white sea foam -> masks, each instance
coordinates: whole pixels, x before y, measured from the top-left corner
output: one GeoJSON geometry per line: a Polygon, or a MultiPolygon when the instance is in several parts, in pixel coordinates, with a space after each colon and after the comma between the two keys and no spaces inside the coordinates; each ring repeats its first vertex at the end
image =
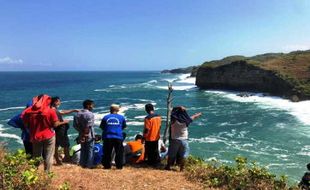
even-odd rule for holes
{"type": "Polygon", "coordinates": [[[68,134],[69,139],[70,137],[74,137],[78,136],[78,133],[71,133],[73,134],[68,134]]]}
{"type": "Polygon", "coordinates": [[[64,116],[63,119],[66,120],[73,121],[73,116],[64,116]]]}
{"type": "MultiPolygon", "coordinates": [[[[194,85],[184,85],[182,86],[174,86],[172,87],[174,91],[175,90],[180,91],[194,89],[192,88],[196,88],[196,86],[194,85]]],[[[160,89],[168,90],[168,86],[155,86],[160,89]]]]}
{"type": "MultiPolygon", "coordinates": [[[[109,112],[96,112],[94,113],[95,119],[95,125],[99,126],[103,117],[111,113],[109,112]]],[[[121,106],[119,111],[118,114],[125,116],[125,112],[129,109],[127,106],[121,106]]]]}
{"type": "Polygon", "coordinates": [[[105,113],[94,113],[95,119],[95,125],[98,126],[100,125],[101,121],[104,116],[109,114],[109,112],[105,113]]]}
{"type": "Polygon", "coordinates": [[[219,160],[215,157],[210,157],[205,160],[207,161],[217,161],[219,160]]]}
{"type": "Polygon", "coordinates": [[[93,91],[98,92],[111,92],[111,89],[96,89],[93,91]]]}
{"type": "Polygon", "coordinates": [[[170,78],[166,78],[162,79],[162,81],[166,81],[170,83],[180,80],[183,80],[190,76],[190,74],[173,74],[169,76],[173,76],[170,78]]]}
{"type": "Polygon", "coordinates": [[[182,74],[182,76],[181,74],[176,82],[180,83],[184,83],[195,84],[196,78],[197,77],[190,77],[190,74],[182,74]]]}
{"type": "Polygon", "coordinates": [[[145,104],[137,103],[133,104],[129,104],[131,105],[124,104],[121,104],[121,109],[125,110],[123,111],[127,111],[129,109],[143,110],[145,106],[145,104]]]}
{"type": "Polygon", "coordinates": [[[190,74],[181,74],[177,75],[173,78],[162,79],[164,80],[162,81],[166,81],[172,83],[174,82],[179,83],[186,83],[195,84],[196,78],[194,77],[190,77],[190,74]]]}
{"type": "Polygon", "coordinates": [[[146,83],[151,84],[158,83],[158,81],[156,80],[151,80],[146,83]]]}
{"type": "Polygon", "coordinates": [[[21,138],[18,136],[14,134],[2,133],[0,133],[0,137],[9,138],[10,138],[18,140],[19,143],[19,140],[22,144],[21,138]]]}
{"type": "Polygon", "coordinates": [[[153,100],[143,99],[137,99],[138,101],[145,102],[151,102],[152,104],[156,104],[153,100]]]}
{"type": "Polygon", "coordinates": [[[301,151],[297,153],[297,155],[308,156],[310,156],[310,145],[305,145],[301,150],[301,151]]]}
{"type": "Polygon", "coordinates": [[[26,107],[24,106],[19,106],[17,107],[12,107],[4,108],[0,108],[0,111],[4,111],[13,110],[18,110],[23,109],[26,107]]]}
{"type": "Polygon", "coordinates": [[[264,96],[261,94],[256,94],[252,96],[248,97],[241,97],[236,94],[239,94],[235,92],[213,91],[205,91],[208,93],[214,93],[230,99],[234,101],[250,103],[253,103],[262,108],[267,109],[275,109],[284,110],[288,111],[288,113],[294,116],[302,122],[307,125],[310,125],[310,101],[292,102],[286,99],[278,98],[280,97],[268,96],[264,96]]]}
{"type": "Polygon", "coordinates": [[[136,116],[133,118],[138,119],[144,119],[145,117],[145,115],[141,115],[143,116],[136,116]]]}
{"type": "Polygon", "coordinates": [[[68,100],[64,101],[60,101],[63,103],[76,102],[82,102],[84,100],[68,100]]]}
{"type": "Polygon", "coordinates": [[[204,137],[202,138],[189,138],[189,142],[193,142],[204,143],[214,143],[223,142],[225,141],[216,137],[204,137]]]}
{"type": "Polygon", "coordinates": [[[1,132],[7,129],[4,128],[4,125],[0,124],[0,137],[13,139],[17,140],[15,141],[21,144],[23,144],[21,138],[18,136],[14,134],[5,133],[1,132]]]}
{"type": "Polygon", "coordinates": [[[186,74],[181,74],[178,76],[178,80],[183,80],[188,78],[189,76],[190,78],[190,74],[188,73],[186,74]]]}
{"type": "Polygon", "coordinates": [[[245,143],[247,144],[243,144],[242,147],[253,147],[255,145],[251,143],[245,143]]]}
{"type": "MultiPolygon", "coordinates": [[[[275,168],[282,167],[283,167],[283,163],[272,163],[267,165],[266,164],[266,168],[268,168],[268,169],[272,167],[277,167],[275,168]]],[[[285,163],[285,167],[288,168],[294,168],[298,167],[298,164],[296,163],[285,163]]]]}
{"type": "Polygon", "coordinates": [[[221,123],[220,126],[235,126],[247,124],[249,122],[240,122],[236,123],[224,122],[225,123],[221,123]]]}
{"type": "MultiPolygon", "coordinates": [[[[167,81],[171,83],[173,83],[172,84],[173,90],[181,91],[186,90],[187,90],[198,87],[195,84],[195,79],[194,77],[190,77],[189,78],[190,74],[179,74],[181,75],[176,75],[176,78],[168,79],[164,79],[162,80],[167,81]],[[176,85],[173,84],[174,83],[176,83],[176,85]],[[181,85],[184,84],[185,82],[185,85],[181,85]]],[[[168,88],[168,86],[156,86],[157,88],[167,90],[168,88]]]]}
{"type": "Polygon", "coordinates": [[[130,125],[135,126],[144,126],[144,122],[132,121],[128,121],[130,122],[125,123],[130,126],[130,125]]]}
{"type": "Polygon", "coordinates": [[[221,132],[217,135],[219,136],[223,136],[227,137],[227,136],[231,138],[240,138],[238,139],[242,138],[245,138],[246,136],[249,132],[250,131],[243,131],[237,132],[237,130],[235,129],[233,129],[229,132],[227,131],[221,132]]]}
{"type": "Polygon", "coordinates": [[[166,81],[170,83],[171,83],[177,80],[179,78],[165,78],[167,79],[162,79],[162,81],[166,81]]]}
{"type": "Polygon", "coordinates": [[[97,89],[93,90],[96,92],[113,92],[111,91],[116,90],[125,89],[129,87],[129,84],[124,84],[120,85],[111,85],[107,88],[97,89]]]}

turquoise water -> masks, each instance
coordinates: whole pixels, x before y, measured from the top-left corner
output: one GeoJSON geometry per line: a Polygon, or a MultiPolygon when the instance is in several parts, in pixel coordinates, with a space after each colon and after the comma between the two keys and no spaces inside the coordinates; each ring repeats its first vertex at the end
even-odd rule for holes
{"type": "MultiPolygon", "coordinates": [[[[167,81],[172,81],[174,86],[174,105],[183,105],[188,108],[189,113],[203,112],[203,116],[190,125],[190,143],[191,153],[207,160],[214,158],[229,163],[238,155],[246,156],[250,160],[254,160],[278,174],[287,174],[291,180],[297,180],[304,174],[305,166],[309,161],[310,151],[309,139],[310,131],[310,102],[293,103],[277,98],[255,96],[243,99],[232,92],[211,91],[199,90],[193,83],[194,79],[186,79],[186,75],[161,74],[157,72],[0,72],[0,141],[7,143],[8,148],[12,150],[22,147],[19,130],[11,127],[6,124],[9,118],[22,111],[23,107],[33,96],[44,93],[54,96],[60,96],[63,102],[60,109],[70,109],[81,108],[83,99],[94,99],[96,106],[95,112],[97,126],[104,114],[108,113],[108,106],[112,103],[118,103],[122,105],[122,112],[128,120],[128,127],[126,131],[128,135],[128,139],[132,139],[135,134],[143,130],[144,104],[149,103],[156,104],[157,112],[165,117],[166,111],[167,81]]],[[[71,142],[77,135],[76,131],[70,127],[70,136],[71,142]]],[[[66,116],[67,119],[72,120],[72,116],[66,116]]],[[[98,128],[97,133],[101,133],[98,128]]]]}

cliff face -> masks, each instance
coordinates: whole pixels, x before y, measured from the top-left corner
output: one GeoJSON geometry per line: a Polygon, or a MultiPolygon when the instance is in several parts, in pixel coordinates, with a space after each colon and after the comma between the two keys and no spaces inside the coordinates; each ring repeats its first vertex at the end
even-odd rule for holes
{"type": "Polygon", "coordinates": [[[230,64],[219,67],[213,68],[203,68],[199,69],[197,73],[196,84],[198,87],[206,89],[220,89],[237,90],[246,91],[267,92],[276,95],[280,96],[284,95],[288,97],[296,95],[296,92],[292,91],[293,87],[292,85],[277,76],[274,72],[270,71],[264,70],[255,66],[247,64],[246,61],[237,61],[230,64]]]}
{"type": "Polygon", "coordinates": [[[196,85],[203,89],[218,89],[243,91],[262,92],[291,99],[295,101],[310,99],[310,54],[309,50],[304,52],[293,52],[289,54],[265,54],[247,58],[248,57],[237,56],[225,58],[223,60],[207,62],[198,68],[196,79],[196,85]]]}

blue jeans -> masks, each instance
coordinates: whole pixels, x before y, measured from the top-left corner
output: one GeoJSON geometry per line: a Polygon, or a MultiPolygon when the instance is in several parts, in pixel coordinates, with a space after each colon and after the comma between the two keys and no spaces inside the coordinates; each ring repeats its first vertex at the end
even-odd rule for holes
{"type": "Polygon", "coordinates": [[[81,143],[81,148],[80,161],[79,163],[82,167],[91,168],[93,167],[93,161],[94,157],[93,156],[94,140],[90,140],[92,141],[86,141],[88,142],[81,143]]]}
{"type": "Polygon", "coordinates": [[[189,155],[189,145],[188,140],[185,140],[171,139],[169,142],[168,156],[171,161],[171,163],[173,163],[177,160],[178,161],[180,159],[187,158],[189,155]]]}

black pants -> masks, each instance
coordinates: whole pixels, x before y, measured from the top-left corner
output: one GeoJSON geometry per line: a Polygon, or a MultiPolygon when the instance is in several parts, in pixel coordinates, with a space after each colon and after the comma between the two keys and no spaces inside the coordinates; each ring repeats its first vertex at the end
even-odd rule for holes
{"type": "Polygon", "coordinates": [[[158,140],[156,141],[145,141],[145,157],[147,157],[147,163],[150,165],[155,165],[159,163],[160,161],[158,147],[158,140]]]}
{"type": "Polygon", "coordinates": [[[115,152],[115,160],[116,168],[118,169],[122,169],[123,165],[123,141],[119,139],[104,139],[103,147],[104,147],[103,165],[105,169],[110,169],[111,167],[111,156],[113,148],[114,148],[115,152]]]}
{"type": "Polygon", "coordinates": [[[26,154],[30,155],[32,158],[33,152],[32,147],[32,143],[29,141],[23,141],[23,143],[25,150],[26,154]]]}

